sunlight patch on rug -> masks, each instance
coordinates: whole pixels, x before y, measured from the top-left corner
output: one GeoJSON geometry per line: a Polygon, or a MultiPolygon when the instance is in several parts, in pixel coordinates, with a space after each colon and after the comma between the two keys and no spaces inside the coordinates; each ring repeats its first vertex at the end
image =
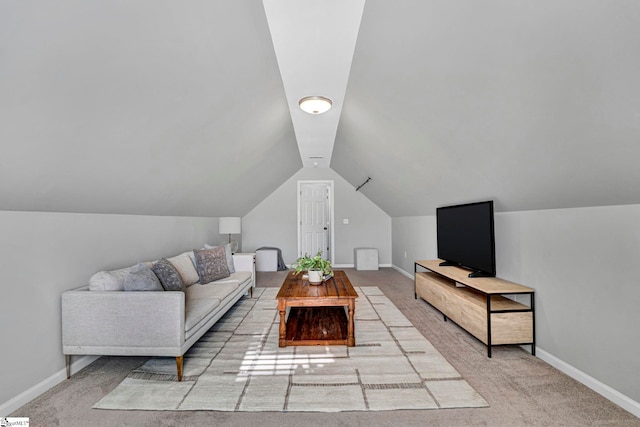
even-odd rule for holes
{"type": "Polygon", "coordinates": [[[356,347],[336,346],[308,346],[278,347],[277,288],[256,288],[252,299],[244,297],[184,355],[184,380],[176,382],[174,358],[154,357],[135,370],[111,392],[93,406],[98,409],[135,410],[179,410],[324,412],[487,407],[487,403],[422,335],[377,287],[355,287],[359,295],[356,305],[355,320],[356,347]]]}

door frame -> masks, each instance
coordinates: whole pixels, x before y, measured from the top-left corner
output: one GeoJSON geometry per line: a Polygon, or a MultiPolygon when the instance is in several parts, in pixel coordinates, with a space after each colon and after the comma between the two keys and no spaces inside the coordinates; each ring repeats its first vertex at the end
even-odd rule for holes
{"type": "Polygon", "coordinates": [[[335,240],[334,231],[335,227],[334,204],[334,180],[299,180],[297,183],[297,251],[298,257],[302,256],[300,254],[302,249],[301,240],[301,186],[304,184],[324,184],[328,186],[329,192],[330,216],[330,260],[332,264],[335,264],[335,240]]]}

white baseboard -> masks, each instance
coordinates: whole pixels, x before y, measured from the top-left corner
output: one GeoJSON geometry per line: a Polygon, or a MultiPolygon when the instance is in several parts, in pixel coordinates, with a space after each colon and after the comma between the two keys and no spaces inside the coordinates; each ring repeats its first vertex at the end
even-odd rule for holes
{"type": "MultiPolygon", "coordinates": [[[[4,403],[0,404],[0,417],[5,417],[52,388],[65,380],[66,380],[66,367],[59,371],[30,388],[4,403]]],[[[71,363],[71,374],[76,373],[96,360],[101,356],[82,356],[71,363]]]]}
{"type": "Polygon", "coordinates": [[[543,350],[538,347],[536,349],[536,356],[547,363],[601,395],[634,415],[640,418],[640,403],[635,401],[596,379],[583,372],[543,350]]]}
{"type": "Polygon", "coordinates": [[[412,280],[414,280],[414,275],[409,273],[402,269],[394,265],[391,265],[391,267],[405,276],[411,279],[412,280]]]}
{"type": "MultiPolygon", "coordinates": [[[[635,401],[623,394],[585,373],[552,355],[539,347],[536,347],[536,354],[537,357],[574,379],[621,407],[635,416],[640,418],[640,402],[635,401]]],[[[66,379],[66,368],[61,370],[22,393],[8,401],[0,405],[0,417],[5,417],[66,379]]],[[[83,356],[73,362],[71,366],[71,374],[77,372],[97,360],[100,356],[83,356]]],[[[394,265],[388,265],[412,280],[415,279],[413,275],[394,265]]],[[[338,266],[344,268],[349,267],[349,265],[338,266]]]]}
{"type": "MultiPolygon", "coordinates": [[[[640,403],[633,400],[625,395],[563,361],[538,347],[536,349],[536,356],[547,363],[601,395],[634,415],[640,418],[640,403]]],[[[391,266],[400,273],[413,280],[415,276],[396,266],[391,266]]],[[[529,351],[530,346],[526,344],[523,348],[529,351]]]]}
{"type": "MultiPolygon", "coordinates": [[[[355,265],[353,264],[334,264],[333,267],[336,268],[355,268],[355,265]]],[[[393,267],[393,265],[391,264],[380,264],[379,267],[393,267]]]]}

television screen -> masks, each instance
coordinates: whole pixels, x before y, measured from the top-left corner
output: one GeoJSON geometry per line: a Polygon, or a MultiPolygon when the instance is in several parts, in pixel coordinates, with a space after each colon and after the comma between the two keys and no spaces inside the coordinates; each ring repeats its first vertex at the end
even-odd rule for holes
{"type": "Polygon", "coordinates": [[[495,276],[496,272],[493,209],[493,201],[482,202],[442,207],[436,209],[437,227],[437,247],[438,257],[446,262],[441,265],[457,265],[473,270],[469,277],[495,276]]]}

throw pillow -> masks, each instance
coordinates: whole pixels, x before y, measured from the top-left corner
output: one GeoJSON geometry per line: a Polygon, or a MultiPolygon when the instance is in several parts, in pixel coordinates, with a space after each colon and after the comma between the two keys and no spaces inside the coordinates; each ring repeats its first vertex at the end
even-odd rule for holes
{"type": "MultiPolygon", "coordinates": [[[[230,274],[235,273],[235,269],[233,261],[233,254],[231,248],[231,244],[228,243],[224,245],[227,264],[228,269],[230,274]]],[[[211,249],[215,247],[207,244],[205,244],[205,249],[211,249]]]]}
{"type": "Polygon", "coordinates": [[[229,276],[230,275],[227,264],[225,251],[224,247],[217,247],[210,249],[194,250],[194,254],[196,261],[196,268],[200,279],[200,283],[203,284],[209,283],[229,276]]]}
{"type": "Polygon", "coordinates": [[[89,287],[91,291],[124,291],[124,281],[128,274],[136,266],[132,266],[126,268],[108,271],[99,271],[92,276],[89,281],[89,287]]]}
{"type": "Polygon", "coordinates": [[[124,281],[124,291],[162,291],[164,290],[156,274],[144,263],[139,263],[129,272],[124,281]]]}
{"type": "Polygon", "coordinates": [[[156,275],[165,291],[184,291],[184,284],[178,271],[171,262],[163,258],[153,265],[152,270],[156,275]]]}
{"type": "Polygon", "coordinates": [[[192,251],[188,252],[185,252],[179,255],[167,259],[173,265],[180,275],[183,282],[186,286],[192,285],[198,282],[199,278],[194,263],[189,255],[194,255],[192,251]]]}

